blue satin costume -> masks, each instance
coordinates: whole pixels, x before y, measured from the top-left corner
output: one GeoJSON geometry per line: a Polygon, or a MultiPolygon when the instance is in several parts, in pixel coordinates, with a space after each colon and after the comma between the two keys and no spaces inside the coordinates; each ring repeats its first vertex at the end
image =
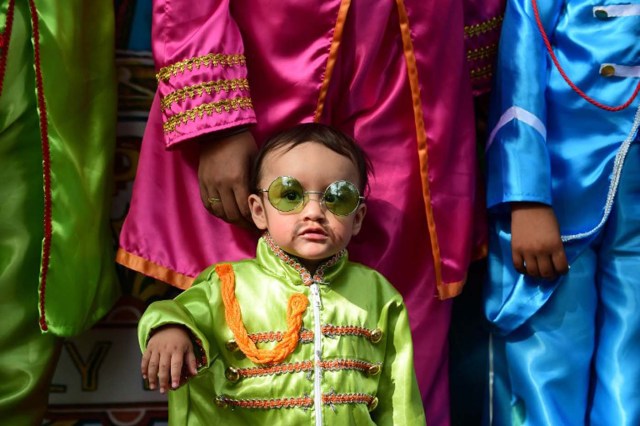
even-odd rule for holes
{"type": "MultiPolygon", "coordinates": [[[[634,395],[640,382],[640,141],[638,134],[640,97],[636,97],[627,108],[614,112],[599,108],[586,101],[564,80],[545,47],[533,13],[532,0],[509,0],[504,20],[490,122],[492,130],[487,144],[488,198],[491,220],[489,275],[485,291],[485,313],[493,326],[489,401],[486,420],[499,425],[640,425],[640,400],[634,395]],[[538,202],[552,206],[557,217],[570,267],[569,273],[552,282],[520,275],[512,265],[509,202],[538,202]]],[[[640,1],[538,0],[540,18],[558,61],[570,79],[589,96],[606,105],[617,106],[629,99],[640,80],[640,1]]]]}

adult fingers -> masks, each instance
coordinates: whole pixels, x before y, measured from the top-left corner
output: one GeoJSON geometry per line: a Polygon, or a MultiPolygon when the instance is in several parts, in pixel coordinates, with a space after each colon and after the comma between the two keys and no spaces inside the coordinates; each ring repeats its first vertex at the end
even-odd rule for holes
{"type": "Polygon", "coordinates": [[[220,198],[224,206],[222,210],[214,206],[210,211],[223,219],[233,223],[239,222],[241,217],[248,217],[248,207],[244,207],[249,193],[249,182],[252,159],[257,152],[257,146],[250,132],[246,131],[217,138],[214,133],[202,141],[198,167],[198,175],[203,203],[207,204],[210,197],[220,198]],[[227,195],[232,197],[227,199],[227,195]]]}
{"type": "Polygon", "coordinates": [[[254,224],[251,217],[248,201],[249,191],[245,185],[237,185],[232,188],[232,192],[228,196],[233,197],[228,204],[231,208],[227,209],[227,203],[225,203],[225,213],[227,218],[226,220],[231,223],[248,229],[254,229],[254,224]]]}
{"type": "Polygon", "coordinates": [[[226,216],[223,199],[220,194],[214,194],[216,195],[211,195],[207,197],[206,202],[207,209],[215,216],[220,218],[224,220],[226,216]]]}
{"type": "Polygon", "coordinates": [[[234,189],[230,187],[226,188],[222,188],[221,190],[222,206],[224,211],[224,215],[220,218],[230,223],[237,223],[242,216],[239,208],[234,189]]]}
{"type": "Polygon", "coordinates": [[[239,212],[241,216],[244,220],[251,221],[251,214],[249,206],[248,200],[251,190],[247,185],[236,185],[233,189],[236,202],[239,212]]]}
{"type": "Polygon", "coordinates": [[[212,214],[219,217],[224,214],[224,210],[222,206],[222,201],[217,191],[212,187],[207,186],[203,181],[199,181],[200,196],[201,200],[204,207],[212,214]]]}
{"type": "Polygon", "coordinates": [[[207,187],[203,184],[200,189],[203,203],[209,212],[219,218],[225,221],[242,227],[250,229],[254,227],[251,217],[248,201],[249,191],[244,186],[240,185],[230,188],[218,187],[220,188],[207,187]]]}

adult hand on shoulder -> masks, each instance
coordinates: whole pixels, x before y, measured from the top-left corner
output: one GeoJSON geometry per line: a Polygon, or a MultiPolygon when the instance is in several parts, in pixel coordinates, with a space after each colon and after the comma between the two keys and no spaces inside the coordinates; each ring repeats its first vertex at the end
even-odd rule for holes
{"type": "Polygon", "coordinates": [[[196,360],[191,339],[185,328],[177,325],[169,325],[158,329],[149,340],[147,347],[142,357],[141,370],[143,378],[148,380],[150,389],[154,390],[158,386],[161,393],[165,393],[170,383],[171,389],[175,389],[185,383],[188,378],[197,374],[196,365],[196,360]]]}
{"type": "Polygon", "coordinates": [[[511,212],[512,256],[515,269],[520,273],[533,277],[551,280],[562,274],[566,274],[569,268],[561,238],[559,227],[555,214],[550,206],[538,203],[519,202],[511,204],[511,212]]]}
{"type": "Polygon", "coordinates": [[[198,173],[201,198],[204,205],[214,215],[230,223],[250,229],[254,229],[248,204],[250,171],[253,159],[257,152],[257,146],[251,133],[246,130],[226,137],[208,139],[200,138],[201,148],[198,173]]]}

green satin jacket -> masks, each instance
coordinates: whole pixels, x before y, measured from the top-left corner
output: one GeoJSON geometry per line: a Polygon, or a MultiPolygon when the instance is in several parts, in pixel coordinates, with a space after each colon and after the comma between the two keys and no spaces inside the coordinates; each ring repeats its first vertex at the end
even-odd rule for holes
{"type": "Polygon", "coordinates": [[[204,425],[213,424],[236,425],[425,425],[425,418],[413,366],[413,351],[407,313],[401,297],[386,279],[370,268],[348,261],[346,251],[339,253],[321,265],[313,277],[304,267],[273,244],[268,234],[259,241],[256,258],[232,263],[235,279],[235,295],[240,306],[245,327],[251,339],[260,347],[271,348],[286,329],[286,313],[288,298],[295,293],[305,294],[310,302],[303,316],[303,323],[297,347],[281,364],[258,365],[249,360],[238,349],[232,332],[226,323],[219,278],[214,267],[207,268],[196,280],[194,286],[172,300],[155,302],[147,310],[139,323],[139,338],[143,351],[153,330],[167,324],[182,324],[190,330],[201,360],[199,373],[180,388],[169,393],[169,422],[173,425],[204,425]]]}

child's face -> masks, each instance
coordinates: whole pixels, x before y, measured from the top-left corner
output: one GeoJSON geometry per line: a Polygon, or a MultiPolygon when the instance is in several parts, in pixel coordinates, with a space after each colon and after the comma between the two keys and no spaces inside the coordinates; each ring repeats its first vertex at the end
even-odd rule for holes
{"type": "MultiPolygon", "coordinates": [[[[254,222],[259,229],[268,230],[274,241],[286,252],[299,258],[305,267],[313,271],[322,260],[330,257],[346,247],[352,236],[359,232],[366,212],[366,207],[362,202],[352,214],[345,216],[335,215],[319,202],[323,194],[310,193],[308,201],[301,210],[285,213],[279,211],[269,203],[267,193],[253,194],[248,198],[254,222]]],[[[266,190],[275,179],[281,176],[294,177],[302,186],[304,190],[323,193],[328,186],[337,181],[348,181],[360,188],[357,168],[351,159],[335,152],[318,143],[306,142],[287,151],[280,149],[268,153],[263,160],[261,176],[258,187],[266,190]]]]}

